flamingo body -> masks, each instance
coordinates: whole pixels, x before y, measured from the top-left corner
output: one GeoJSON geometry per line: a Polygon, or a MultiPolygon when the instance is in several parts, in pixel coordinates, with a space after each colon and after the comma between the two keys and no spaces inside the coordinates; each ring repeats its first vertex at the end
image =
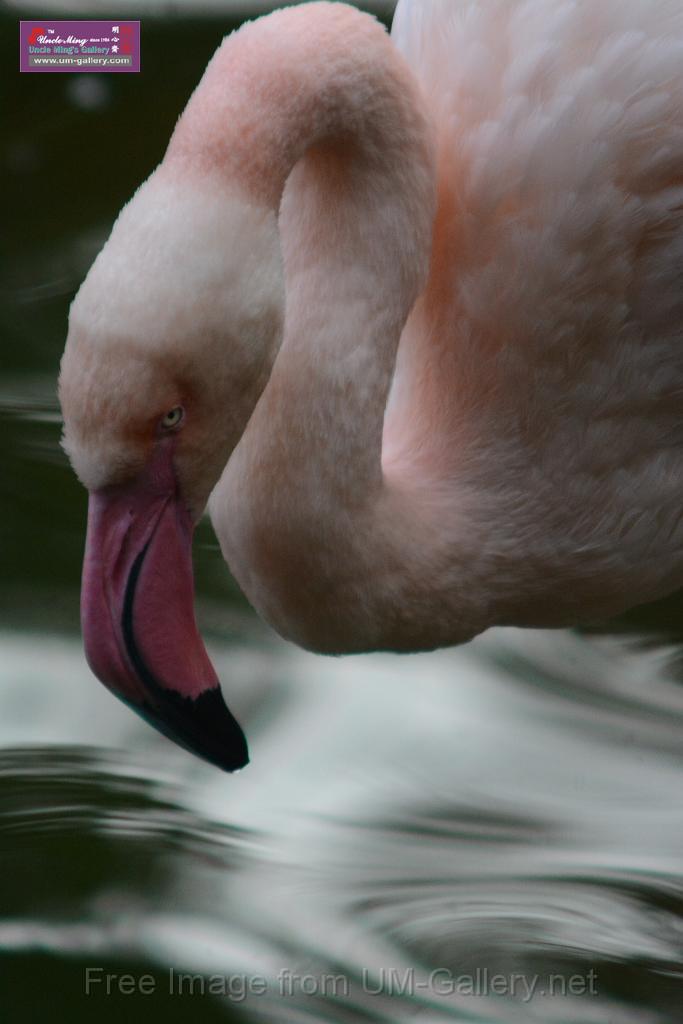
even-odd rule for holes
{"type": "Polygon", "coordinates": [[[610,615],[683,586],[683,421],[679,409],[683,386],[683,8],[670,0],[399,1],[391,39],[373,19],[342,4],[314,3],[281,11],[242,28],[220,46],[177,126],[164,160],[122,213],[73,304],[60,384],[67,451],[92,497],[83,599],[86,651],[98,676],[180,742],[231,769],[247,758],[226,708],[221,733],[217,686],[188,605],[189,535],[207,500],[224,556],[254,607],[286,637],[318,651],[418,650],[465,641],[493,624],[560,626],[610,615]],[[221,734],[233,753],[220,758],[221,734]]]}
{"type": "Polygon", "coordinates": [[[480,551],[494,540],[494,620],[516,624],[563,625],[610,616],[682,585],[683,527],[678,498],[683,480],[683,422],[681,418],[683,290],[683,11],[678,3],[643,3],[638,0],[498,3],[400,0],[391,36],[421,81],[437,126],[439,195],[430,278],[403,334],[382,453],[387,470],[410,475],[431,461],[434,481],[451,481],[447,506],[461,509],[460,487],[474,496],[473,518],[486,526],[474,544],[480,551]],[[514,563],[509,592],[503,579],[514,563]]]}

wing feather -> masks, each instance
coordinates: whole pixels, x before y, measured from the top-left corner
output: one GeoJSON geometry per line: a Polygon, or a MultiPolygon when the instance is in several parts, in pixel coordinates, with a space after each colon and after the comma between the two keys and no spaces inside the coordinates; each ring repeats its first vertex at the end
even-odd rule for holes
{"type": "Polygon", "coordinates": [[[509,507],[532,503],[565,508],[564,528],[592,544],[634,524],[634,544],[660,558],[683,548],[680,496],[683,441],[683,4],[678,0],[399,0],[391,35],[424,86],[439,133],[439,202],[430,281],[403,334],[385,433],[388,461],[416,476],[430,466],[444,478],[462,481],[462,465],[468,465],[476,491],[504,495],[509,507]],[[662,529],[654,532],[649,510],[655,510],[662,529]],[[605,507],[604,520],[596,525],[595,508],[605,507]],[[664,548],[651,547],[656,534],[664,548]]]}

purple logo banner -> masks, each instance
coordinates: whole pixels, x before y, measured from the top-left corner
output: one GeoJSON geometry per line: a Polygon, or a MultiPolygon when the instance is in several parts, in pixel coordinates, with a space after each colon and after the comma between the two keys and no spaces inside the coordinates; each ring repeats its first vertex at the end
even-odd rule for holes
{"type": "Polygon", "coordinates": [[[40,20],[20,22],[20,72],[140,72],[140,22],[115,20],[103,21],[56,21],[46,17],[40,20]]]}

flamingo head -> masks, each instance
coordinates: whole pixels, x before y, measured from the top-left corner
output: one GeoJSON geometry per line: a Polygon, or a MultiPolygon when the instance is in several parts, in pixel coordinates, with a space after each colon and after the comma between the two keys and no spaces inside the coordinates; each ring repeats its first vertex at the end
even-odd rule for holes
{"type": "Polygon", "coordinates": [[[223,191],[222,183],[206,180],[176,182],[161,166],[125,207],[71,306],[68,336],[60,373],[60,396],[64,419],[64,447],[90,496],[81,608],[86,655],[93,672],[114,692],[175,741],[226,770],[235,770],[248,762],[246,740],[226,705],[194,620],[191,545],[194,528],[266,382],[282,336],[283,284],[274,214],[223,191]]]}

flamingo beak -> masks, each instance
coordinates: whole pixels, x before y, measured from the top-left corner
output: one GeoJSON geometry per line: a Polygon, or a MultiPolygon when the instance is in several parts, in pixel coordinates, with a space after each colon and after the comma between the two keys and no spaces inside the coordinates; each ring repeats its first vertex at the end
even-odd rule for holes
{"type": "Polygon", "coordinates": [[[86,658],[95,675],[115,694],[174,742],[228,772],[243,768],[249,760],[245,736],[223,700],[219,682],[199,634],[194,615],[191,547],[194,525],[177,492],[170,447],[161,446],[147,469],[132,483],[90,493],[88,525],[81,594],[81,612],[86,658]]]}

